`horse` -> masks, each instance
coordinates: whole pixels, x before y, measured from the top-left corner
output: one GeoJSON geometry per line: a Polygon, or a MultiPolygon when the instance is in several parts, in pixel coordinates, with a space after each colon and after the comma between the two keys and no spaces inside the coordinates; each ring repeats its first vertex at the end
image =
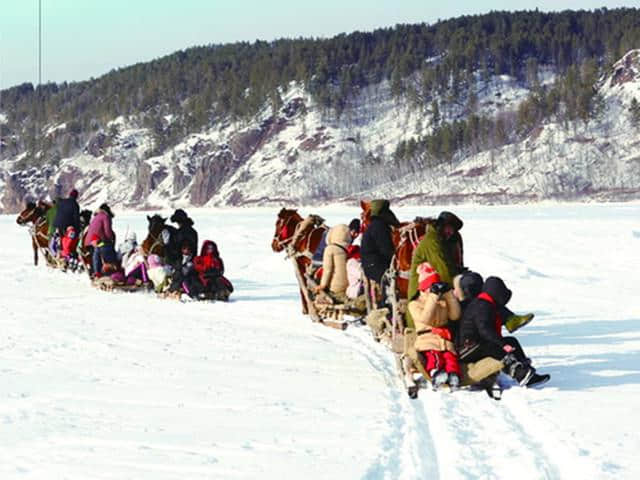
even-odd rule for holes
{"type": "Polygon", "coordinates": [[[167,251],[171,251],[174,242],[176,229],[170,225],[166,225],[167,218],[163,217],[158,214],[154,214],[152,217],[147,215],[148,225],[148,234],[141,246],[145,257],[151,254],[155,254],[162,258],[167,257],[167,251]],[[167,231],[169,235],[169,241],[165,244],[162,231],[167,231]]]}
{"type": "Polygon", "coordinates": [[[38,204],[32,202],[28,202],[25,207],[18,215],[16,221],[18,225],[25,226],[31,223],[30,233],[32,241],[32,246],[34,254],[34,265],[38,266],[38,249],[41,249],[46,261],[49,263],[53,260],[50,254],[48,246],[49,239],[48,232],[49,227],[46,216],[46,212],[53,206],[43,201],[39,201],[38,204]]]}
{"type": "MultiPolygon", "coordinates": [[[[310,266],[312,257],[328,227],[322,218],[316,215],[311,215],[304,220],[295,209],[288,209],[282,208],[278,214],[275,226],[275,231],[271,245],[273,252],[280,252],[287,249],[287,257],[293,258],[295,262],[296,274],[299,280],[303,279],[308,267],[310,266]]],[[[301,289],[302,313],[307,314],[309,310],[305,293],[301,289]]]]}

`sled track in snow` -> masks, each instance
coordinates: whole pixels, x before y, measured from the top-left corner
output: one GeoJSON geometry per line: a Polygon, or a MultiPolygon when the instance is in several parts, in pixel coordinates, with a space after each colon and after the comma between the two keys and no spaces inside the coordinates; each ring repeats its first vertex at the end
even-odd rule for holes
{"type": "Polygon", "coordinates": [[[381,394],[387,398],[390,408],[384,421],[388,427],[388,432],[381,442],[379,455],[376,461],[369,465],[363,478],[367,479],[384,478],[402,479],[425,478],[440,478],[436,453],[424,410],[418,407],[417,403],[408,398],[396,371],[395,361],[386,348],[380,344],[374,343],[368,332],[363,328],[350,328],[339,336],[329,334],[321,337],[338,345],[348,347],[364,357],[374,370],[380,373],[384,379],[387,388],[381,394]]]}
{"type": "MultiPolygon", "coordinates": [[[[363,478],[459,478],[467,479],[486,478],[504,478],[516,471],[525,472],[528,476],[522,478],[551,479],[563,478],[555,463],[545,452],[542,444],[524,422],[520,421],[510,406],[510,400],[498,402],[491,400],[481,391],[460,391],[452,394],[421,389],[418,400],[409,399],[398,376],[393,356],[383,345],[373,342],[365,327],[348,329],[339,337],[329,333],[320,337],[337,345],[350,347],[365,358],[370,365],[383,376],[387,387],[384,394],[389,400],[391,407],[385,422],[390,428],[381,445],[381,454],[377,461],[370,465],[363,478]]],[[[524,399],[510,399],[523,404],[519,408],[529,408],[524,399]]]]}

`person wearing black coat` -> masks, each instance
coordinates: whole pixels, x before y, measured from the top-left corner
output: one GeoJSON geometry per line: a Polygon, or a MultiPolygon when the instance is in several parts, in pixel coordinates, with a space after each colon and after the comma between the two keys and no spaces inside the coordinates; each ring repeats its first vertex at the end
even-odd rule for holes
{"type": "Polygon", "coordinates": [[[78,195],[77,189],[73,189],[69,194],[69,197],[64,199],[59,199],[57,202],[57,209],[54,221],[54,228],[63,236],[66,232],[67,227],[73,226],[78,233],[80,230],[80,210],[76,199],[78,195]]]}
{"type": "Polygon", "coordinates": [[[528,387],[549,381],[550,375],[539,375],[531,365],[520,344],[515,337],[502,337],[501,331],[502,325],[500,311],[510,300],[512,293],[499,277],[488,277],[484,282],[481,293],[468,304],[459,323],[456,339],[456,347],[461,361],[467,363],[475,362],[487,356],[503,361],[505,365],[504,371],[522,385],[528,387]]]}
{"type": "Polygon", "coordinates": [[[371,223],[363,234],[360,251],[362,268],[367,278],[380,284],[383,274],[389,267],[395,251],[392,239],[391,227],[398,227],[400,223],[393,212],[389,209],[389,202],[386,200],[375,200],[371,202],[371,223]]]}
{"type": "Polygon", "coordinates": [[[181,249],[184,244],[188,245],[191,252],[198,252],[198,236],[197,232],[193,227],[194,221],[188,217],[185,211],[181,209],[177,209],[169,219],[178,225],[178,228],[172,231],[170,242],[168,246],[167,263],[172,264],[179,262],[182,256],[181,249]]]}

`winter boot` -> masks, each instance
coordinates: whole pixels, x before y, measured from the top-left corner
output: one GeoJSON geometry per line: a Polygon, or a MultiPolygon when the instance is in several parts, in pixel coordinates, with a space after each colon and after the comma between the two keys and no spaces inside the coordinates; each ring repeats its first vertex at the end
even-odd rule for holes
{"type": "Polygon", "coordinates": [[[505,366],[503,370],[505,373],[515,380],[522,386],[526,384],[535,371],[533,368],[520,362],[515,356],[514,354],[510,353],[505,356],[502,360],[505,366]]]}
{"type": "Polygon", "coordinates": [[[532,376],[531,374],[528,380],[523,386],[527,387],[528,388],[542,385],[543,384],[550,380],[550,375],[548,374],[541,375],[537,374],[534,369],[532,376]]]}
{"type": "Polygon", "coordinates": [[[512,333],[529,323],[534,317],[533,313],[522,315],[518,315],[514,314],[509,316],[506,320],[504,325],[510,333],[512,333]]]}
{"type": "MultiPolygon", "coordinates": [[[[439,371],[435,371],[435,374],[430,374],[431,376],[433,389],[436,390],[447,383],[448,379],[448,375],[445,371],[437,370],[439,371]]],[[[431,371],[434,372],[433,370],[431,371]]]]}
{"type": "Polygon", "coordinates": [[[449,386],[452,391],[460,389],[459,388],[460,384],[460,380],[459,376],[455,373],[454,374],[453,372],[448,374],[448,380],[447,382],[449,386]]]}

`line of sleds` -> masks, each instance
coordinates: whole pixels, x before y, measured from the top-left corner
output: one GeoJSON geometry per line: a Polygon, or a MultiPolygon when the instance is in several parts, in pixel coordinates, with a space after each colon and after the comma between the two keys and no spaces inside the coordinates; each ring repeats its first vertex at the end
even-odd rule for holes
{"type": "Polygon", "coordinates": [[[75,229],[70,229],[72,238],[61,237],[52,242],[50,223],[52,216],[47,214],[54,206],[50,203],[41,201],[36,204],[29,202],[17,218],[17,224],[29,227],[34,254],[34,264],[38,265],[38,253],[44,258],[48,267],[67,272],[86,273],[94,287],[100,290],[112,292],[154,292],[158,297],[183,301],[228,301],[233,289],[231,282],[224,275],[224,264],[219,254],[217,245],[211,240],[204,241],[200,255],[195,256],[195,248],[198,243],[197,234],[192,227],[193,223],[182,209],[177,209],[172,218],[188,226],[186,235],[182,230],[166,223],[167,218],[158,215],[148,216],[148,232],[144,241],[138,245],[135,234],[128,231],[117,252],[112,243],[103,244],[100,238],[86,240],[92,231],[91,224],[100,215],[104,216],[108,225],[97,230],[102,233],[105,228],[110,232],[112,212],[105,204],[92,216],[89,210],[81,211],[79,218],[79,234],[75,237],[75,229]],[[99,255],[99,273],[94,272],[95,262],[94,253],[97,248],[99,255]],[[72,241],[71,247],[64,241],[72,241]],[[66,252],[61,246],[68,247],[66,252]]]}
{"type": "MultiPolygon", "coordinates": [[[[407,294],[412,253],[434,219],[417,217],[414,221],[402,224],[392,232],[395,254],[379,286],[369,281],[363,273],[361,277],[362,291],[360,298],[336,299],[326,292],[318,292],[317,268],[311,260],[322,238],[329,229],[320,216],[313,215],[303,218],[295,210],[283,208],[278,214],[272,248],[275,252],[285,251],[288,259],[292,262],[300,290],[303,310],[314,321],[333,328],[344,330],[352,323],[369,325],[374,340],[387,346],[394,356],[398,374],[410,398],[417,398],[419,389],[430,387],[435,390],[479,389],[485,391],[492,399],[501,399],[502,389],[497,380],[500,373],[505,367],[503,361],[487,356],[474,362],[460,363],[461,375],[459,385],[436,384],[425,369],[421,352],[417,351],[414,345],[419,332],[407,326],[405,320],[408,303],[407,294]],[[386,305],[379,307],[381,293],[386,300],[386,305]]],[[[368,204],[363,201],[363,224],[368,213],[368,204]]]]}

